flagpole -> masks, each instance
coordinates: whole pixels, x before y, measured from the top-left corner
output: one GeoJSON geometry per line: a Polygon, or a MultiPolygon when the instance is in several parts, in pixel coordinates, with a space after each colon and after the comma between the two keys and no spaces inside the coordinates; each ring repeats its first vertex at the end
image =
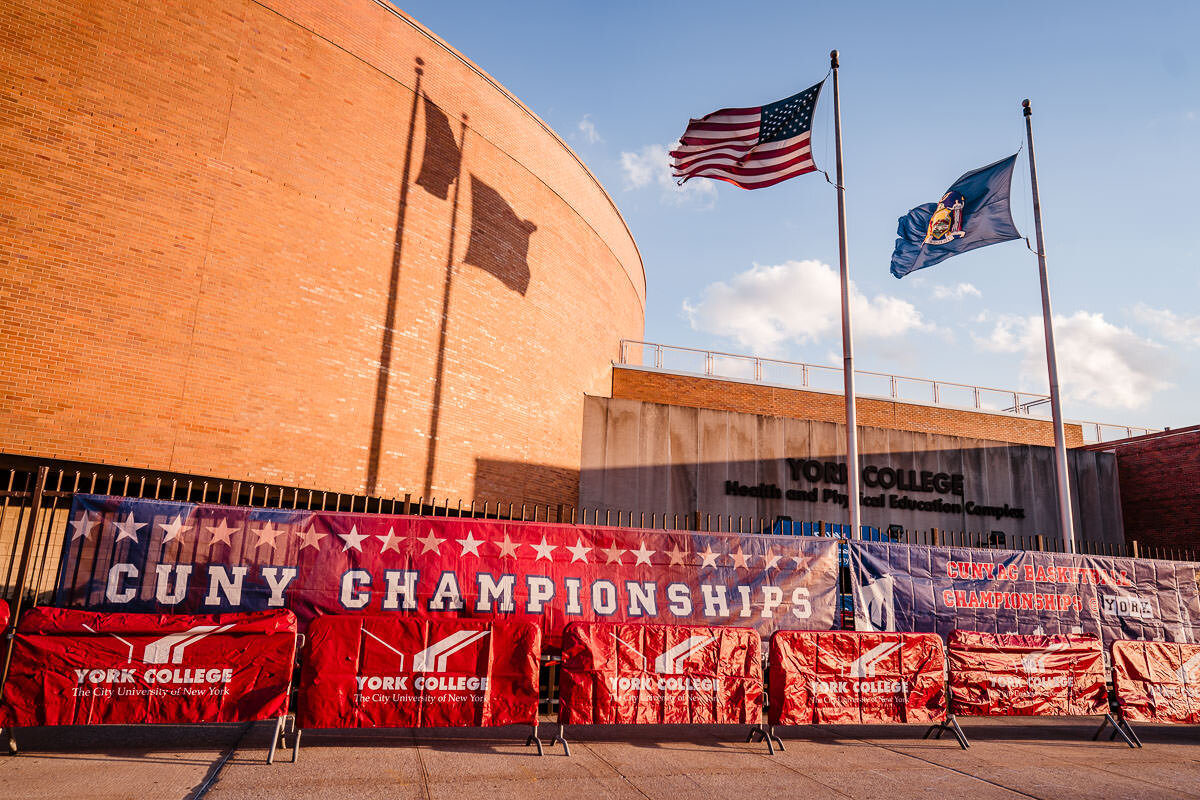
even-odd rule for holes
{"type": "Polygon", "coordinates": [[[859,483],[859,458],[858,454],[852,336],[847,251],[846,221],[838,74],[839,64],[838,51],[834,50],[830,54],[833,85],[836,164],[836,184],[839,237],[839,254],[842,308],[842,326],[847,437],[847,460],[846,464],[849,501],[849,515],[852,540],[861,538],[859,483]]]}
{"type": "Polygon", "coordinates": [[[1065,437],[1061,407],[1046,264],[1032,131],[1030,102],[1027,98],[1022,104],[1026,127],[1029,152],[1029,161],[1039,272],[1053,423],[1055,439],[1055,459],[1058,496],[1060,530],[1066,552],[1074,553],[1075,549],[1065,437]]]}

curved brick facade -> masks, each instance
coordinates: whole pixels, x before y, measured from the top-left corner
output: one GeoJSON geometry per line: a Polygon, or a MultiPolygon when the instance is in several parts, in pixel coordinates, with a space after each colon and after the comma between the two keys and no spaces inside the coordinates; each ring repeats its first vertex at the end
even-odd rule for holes
{"type": "Polygon", "coordinates": [[[575,503],[584,394],[606,392],[619,338],[642,335],[645,282],[637,247],[608,195],[564,143],[496,82],[412,20],[375,0],[233,0],[2,3],[0,148],[0,451],[354,492],[392,494],[575,503]]]}

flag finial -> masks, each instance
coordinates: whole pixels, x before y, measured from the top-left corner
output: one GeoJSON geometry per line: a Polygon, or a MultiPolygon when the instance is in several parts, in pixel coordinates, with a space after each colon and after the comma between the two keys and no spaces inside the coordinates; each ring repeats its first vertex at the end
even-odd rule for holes
{"type": "Polygon", "coordinates": [[[830,52],[831,63],[831,67],[835,69],[839,67],[839,51],[835,49],[830,52]]]}
{"type": "Polygon", "coordinates": [[[1024,99],[1022,102],[1022,106],[1024,110],[1024,117],[1031,117],[1031,104],[1029,99],[1024,99]]]}

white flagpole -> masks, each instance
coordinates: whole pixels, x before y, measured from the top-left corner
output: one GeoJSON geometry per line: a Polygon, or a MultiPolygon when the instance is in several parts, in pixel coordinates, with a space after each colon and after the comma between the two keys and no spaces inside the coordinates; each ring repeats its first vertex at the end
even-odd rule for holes
{"type": "Polygon", "coordinates": [[[1066,553],[1075,553],[1075,545],[1071,508],[1069,478],[1052,323],[1052,318],[1036,171],[1036,165],[1032,132],[1030,100],[1026,99],[1022,103],[1027,133],[1037,250],[1041,290],[1041,295],[1055,443],[1055,455],[1060,531],[1066,553]]]}
{"type": "Polygon", "coordinates": [[[830,53],[833,82],[836,165],[836,183],[839,238],[839,249],[842,313],[842,326],[847,437],[847,460],[846,464],[849,500],[849,516],[852,540],[861,538],[859,483],[859,457],[858,453],[853,358],[853,351],[848,270],[846,222],[838,75],[839,62],[837,49],[830,53]]]}

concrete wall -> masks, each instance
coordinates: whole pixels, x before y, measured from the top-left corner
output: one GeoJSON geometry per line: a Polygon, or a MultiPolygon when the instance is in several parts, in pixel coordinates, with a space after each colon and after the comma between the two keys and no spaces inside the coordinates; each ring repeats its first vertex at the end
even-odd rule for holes
{"type": "MultiPolygon", "coordinates": [[[[588,396],[585,402],[580,502],[582,507],[685,515],[693,512],[771,519],[784,514],[798,521],[846,522],[846,511],[827,491],[845,494],[845,485],[823,480],[795,479],[787,459],[841,463],[845,462],[845,426],[828,422],[588,396]],[[727,494],[726,481],[754,487],[773,486],[786,495],[781,499],[727,494]],[[786,499],[787,490],[815,490],[817,501],[786,499]]],[[[862,486],[863,495],[905,496],[922,503],[936,500],[962,507],[957,513],[862,506],[862,522],[885,529],[895,523],[909,530],[1002,531],[1011,536],[1058,535],[1053,448],[975,438],[861,426],[858,440],[863,465],[913,471],[918,482],[923,471],[963,476],[962,495],[862,486]],[[1023,508],[1023,518],[972,515],[966,504],[1023,508]]],[[[1073,488],[1073,511],[1077,538],[1107,542],[1123,542],[1120,499],[1112,454],[1073,450],[1068,452],[1073,488]]]]}
{"type": "Polygon", "coordinates": [[[642,335],[645,281],[638,249],[610,197],[565,143],[486,73],[391,5],[371,0],[108,0],[104,2],[0,0],[0,66],[5,98],[0,115],[0,452],[293,485],[333,491],[573,504],[576,500],[583,394],[606,392],[619,338],[642,335]]]}

